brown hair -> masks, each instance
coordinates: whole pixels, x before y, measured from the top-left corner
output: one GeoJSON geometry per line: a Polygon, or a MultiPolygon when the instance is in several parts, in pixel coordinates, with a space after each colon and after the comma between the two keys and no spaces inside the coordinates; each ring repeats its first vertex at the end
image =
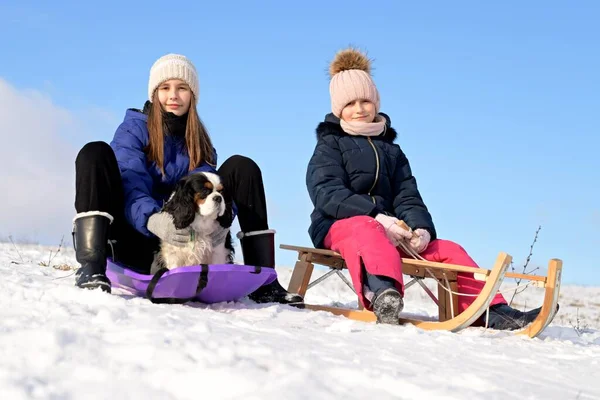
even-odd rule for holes
{"type": "MultiPolygon", "coordinates": [[[[216,168],[213,151],[213,145],[206,128],[200,119],[195,106],[196,103],[194,94],[192,93],[185,134],[186,147],[189,157],[189,172],[196,168],[204,161],[216,168]]],[[[149,112],[147,123],[149,134],[149,143],[145,150],[149,160],[156,162],[163,175],[165,174],[164,167],[164,130],[162,110],[156,91],[153,96],[152,106],[149,112]]]]}

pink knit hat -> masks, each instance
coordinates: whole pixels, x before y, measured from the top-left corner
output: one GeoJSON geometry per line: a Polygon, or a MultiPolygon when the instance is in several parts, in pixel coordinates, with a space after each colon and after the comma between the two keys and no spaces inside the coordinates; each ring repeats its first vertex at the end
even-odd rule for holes
{"type": "Polygon", "coordinates": [[[378,91],[374,82],[370,74],[371,69],[370,65],[370,61],[363,53],[353,48],[348,48],[338,52],[330,65],[329,72],[331,77],[330,88],[331,105],[333,114],[339,118],[343,109],[347,104],[359,99],[367,100],[373,103],[376,109],[375,112],[378,113],[380,108],[380,99],[378,91]]]}

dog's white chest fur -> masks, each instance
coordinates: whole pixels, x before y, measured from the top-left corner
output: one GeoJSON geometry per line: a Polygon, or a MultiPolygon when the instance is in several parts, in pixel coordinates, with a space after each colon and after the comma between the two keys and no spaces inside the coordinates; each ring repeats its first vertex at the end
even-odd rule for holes
{"type": "Polygon", "coordinates": [[[224,264],[229,262],[229,252],[226,248],[224,242],[213,245],[210,234],[219,228],[219,223],[215,220],[201,217],[197,217],[191,225],[192,231],[192,236],[190,242],[183,247],[176,246],[163,242],[157,258],[153,264],[151,273],[156,273],[160,267],[165,267],[171,269],[182,266],[189,266],[203,264],[224,264]]]}

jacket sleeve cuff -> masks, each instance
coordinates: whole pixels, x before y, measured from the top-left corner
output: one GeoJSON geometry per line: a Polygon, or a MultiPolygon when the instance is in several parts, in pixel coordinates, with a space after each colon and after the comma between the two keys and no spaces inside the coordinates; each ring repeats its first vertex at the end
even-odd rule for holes
{"type": "Polygon", "coordinates": [[[373,218],[374,218],[379,214],[382,212],[376,207],[372,207],[374,208],[368,213],[368,217],[369,216],[373,218]]]}
{"type": "Polygon", "coordinates": [[[137,220],[138,223],[134,225],[137,230],[144,235],[148,237],[154,237],[155,235],[149,231],[147,227],[148,219],[155,213],[160,211],[160,207],[155,205],[148,210],[142,214],[141,218],[137,220]]]}

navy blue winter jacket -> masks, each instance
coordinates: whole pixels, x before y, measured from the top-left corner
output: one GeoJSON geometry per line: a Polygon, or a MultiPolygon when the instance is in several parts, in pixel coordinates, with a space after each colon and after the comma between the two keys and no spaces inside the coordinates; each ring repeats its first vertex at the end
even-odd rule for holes
{"type": "Polygon", "coordinates": [[[437,237],[432,218],[418,190],[416,180],[412,174],[409,162],[399,145],[394,143],[397,133],[392,127],[388,115],[380,114],[388,120],[383,134],[375,137],[353,136],[349,135],[342,130],[338,118],[331,113],[316,127],[317,143],[307,169],[306,182],[309,194],[314,206],[309,229],[309,234],[315,247],[324,248],[323,242],[330,228],[336,220],[363,215],[374,217],[380,212],[403,220],[413,229],[422,228],[430,232],[432,241],[437,237]]]}
{"type": "MultiPolygon", "coordinates": [[[[117,129],[113,139],[110,144],[116,156],[123,183],[125,208],[124,212],[126,220],[138,231],[147,236],[154,236],[147,228],[147,219],[154,213],[160,210],[179,179],[189,174],[189,157],[186,149],[184,137],[166,135],[164,141],[164,161],[165,177],[154,162],[150,163],[144,151],[149,142],[149,133],[147,127],[147,115],[139,110],[133,109],[128,109],[122,122],[117,129]]],[[[203,171],[217,173],[214,166],[204,162],[191,172],[203,171]]],[[[217,156],[215,149],[214,158],[216,164],[217,156]]]]}

